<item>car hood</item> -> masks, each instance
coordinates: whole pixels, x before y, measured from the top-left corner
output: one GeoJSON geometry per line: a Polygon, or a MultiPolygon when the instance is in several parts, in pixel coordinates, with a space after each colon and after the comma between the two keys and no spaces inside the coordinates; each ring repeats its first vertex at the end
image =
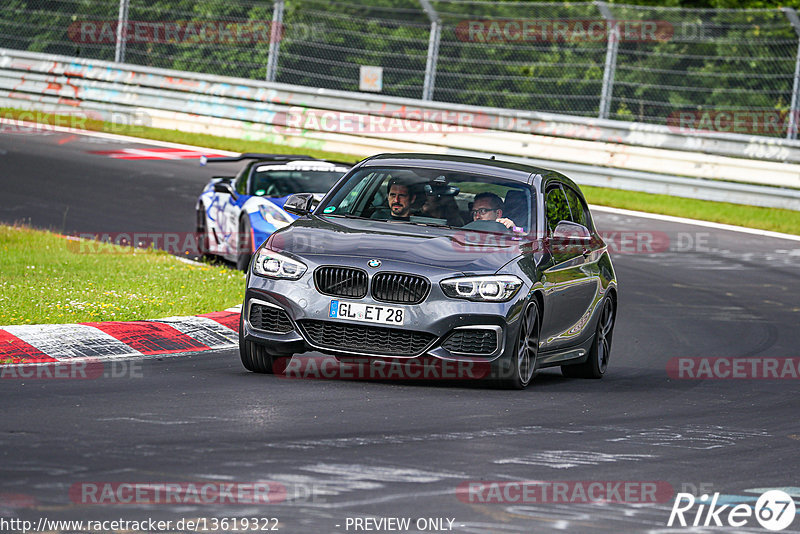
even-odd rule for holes
{"type": "Polygon", "coordinates": [[[273,234],[266,244],[274,251],[285,251],[301,257],[310,256],[317,263],[347,264],[347,258],[377,259],[384,261],[420,264],[436,270],[464,273],[478,273],[495,272],[507,263],[520,255],[522,250],[531,245],[528,238],[474,231],[359,219],[305,217],[273,234]]]}

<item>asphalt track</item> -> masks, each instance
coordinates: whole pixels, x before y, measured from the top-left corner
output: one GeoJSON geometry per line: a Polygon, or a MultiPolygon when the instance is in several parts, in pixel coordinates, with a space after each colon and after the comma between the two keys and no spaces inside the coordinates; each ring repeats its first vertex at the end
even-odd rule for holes
{"type": "MultiPolygon", "coordinates": [[[[668,361],[680,357],[790,358],[800,356],[800,245],[796,242],[626,216],[595,213],[597,227],[608,232],[635,231],[667,236],[669,246],[656,253],[619,253],[614,256],[620,287],[620,308],[609,372],[601,381],[566,379],[554,370],[539,374],[530,388],[521,392],[494,390],[463,381],[296,380],[246,373],[234,351],[132,362],[122,376],[88,380],[0,379],[0,518],[106,520],[257,517],[277,518],[280,533],[355,532],[353,518],[409,518],[413,527],[402,532],[432,531],[414,527],[418,518],[450,518],[454,533],[690,531],[689,527],[666,529],[675,492],[720,493],[727,502],[753,502],[764,488],[788,488],[800,502],[798,379],[749,379],[692,380],[669,377],[668,361]],[[565,502],[463,502],[455,488],[469,481],[535,481],[663,481],[672,489],[664,502],[588,503],[573,495],[565,502]],[[288,498],[278,503],[93,504],[74,492],[83,483],[267,482],[283,484],[288,498]]],[[[192,231],[194,200],[206,178],[215,172],[188,161],[124,161],[85,153],[127,145],[65,134],[5,135],[0,138],[0,174],[4,190],[0,221],[26,220],[36,226],[68,231],[192,231]]],[[[752,517],[745,528],[693,528],[694,532],[766,532],[752,517]]],[[[783,532],[800,532],[799,517],[783,532]]]]}

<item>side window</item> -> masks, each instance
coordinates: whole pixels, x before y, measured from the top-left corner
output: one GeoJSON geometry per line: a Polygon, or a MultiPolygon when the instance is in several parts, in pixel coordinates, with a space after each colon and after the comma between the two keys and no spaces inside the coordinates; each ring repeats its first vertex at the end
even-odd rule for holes
{"type": "Polygon", "coordinates": [[[368,179],[364,179],[355,185],[352,189],[339,204],[338,208],[339,212],[353,214],[356,208],[355,207],[357,199],[361,196],[362,192],[370,181],[368,179]]]}
{"type": "Polygon", "coordinates": [[[547,224],[550,232],[552,232],[560,221],[565,220],[571,220],[569,205],[566,197],[560,186],[555,186],[547,190],[546,197],[545,196],[547,224]]]}
{"type": "Polygon", "coordinates": [[[336,191],[333,196],[326,203],[327,208],[335,208],[326,213],[339,214],[348,214],[369,217],[374,210],[373,201],[381,187],[384,180],[388,179],[386,173],[380,172],[371,172],[362,170],[350,176],[336,191]]]}
{"type": "Polygon", "coordinates": [[[572,216],[571,221],[580,224],[588,228],[590,227],[587,215],[587,208],[578,195],[571,187],[564,187],[570,210],[572,216]]]}

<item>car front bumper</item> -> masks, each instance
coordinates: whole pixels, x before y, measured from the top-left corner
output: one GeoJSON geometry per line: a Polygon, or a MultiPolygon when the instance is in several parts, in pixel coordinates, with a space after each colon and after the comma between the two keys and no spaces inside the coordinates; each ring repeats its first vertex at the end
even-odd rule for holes
{"type": "Polygon", "coordinates": [[[378,302],[369,296],[358,299],[321,295],[316,289],[312,277],[307,274],[298,281],[273,280],[250,274],[243,309],[243,336],[245,340],[261,344],[272,356],[283,356],[310,351],[317,351],[339,357],[355,356],[391,359],[430,357],[447,361],[485,362],[508,361],[504,356],[514,353],[521,312],[528,288],[522,287],[512,300],[503,303],[475,302],[447,297],[442,293],[437,281],[432,280],[431,290],[423,303],[412,305],[378,302]],[[330,319],[329,313],[332,300],[402,308],[405,318],[403,326],[391,326],[347,319],[330,319]],[[271,320],[263,321],[268,314],[271,320]]]}

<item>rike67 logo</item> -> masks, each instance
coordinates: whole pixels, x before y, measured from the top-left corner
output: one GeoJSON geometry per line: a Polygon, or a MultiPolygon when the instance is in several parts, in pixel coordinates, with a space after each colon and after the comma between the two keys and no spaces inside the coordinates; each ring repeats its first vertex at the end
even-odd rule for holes
{"type": "Polygon", "coordinates": [[[773,489],[761,494],[754,505],[739,502],[734,505],[729,499],[727,504],[720,504],[720,494],[715,492],[711,498],[707,494],[702,496],[698,499],[690,493],[678,493],[673,504],[667,526],[719,527],[726,526],[741,528],[751,523],[753,518],[764,528],[771,531],[781,531],[790,526],[796,516],[796,506],[791,496],[782,490],[773,489]]]}

